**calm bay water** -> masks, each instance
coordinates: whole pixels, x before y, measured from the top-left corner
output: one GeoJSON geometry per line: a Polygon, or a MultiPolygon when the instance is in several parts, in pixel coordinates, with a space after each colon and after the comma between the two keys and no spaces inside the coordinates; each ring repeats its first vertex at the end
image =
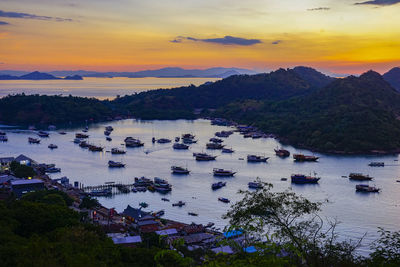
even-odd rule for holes
{"type": "Polygon", "coordinates": [[[41,80],[37,81],[25,80],[6,80],[0,81],[0,98],[9,94],[23,93],[28,94],[67,95],[86,97],[94,97],[100,99],[112,99],[119,95],[121,96],[154,89],[165,88],[171,88],[183,86],[187,86],[191,84],[200,85],[206,82],[220,80],[217,78],[125,78],[121,77],[109,78],[94,78],[86,77],[82,80],[41,80]]]}
{"type": "MultiPolygon", "coordinates": [[[[73,143],[74,133],[81,129],[68,130],[65,136],[52,131],[49,138],[42,138],[41,145],[28,145],[27,137],[36,135],[29,133],[13,133],[10,129],[6,129],[9,140],[7,143],[0,143],[0,157],[16,156],[22,153],[40,162],[54,163],[63,170],[59,174],[51,174],[52,179],[67,176],[71,182],[78,181],[86,185],[100,185],[110,181],[132,183],[135,177],[160,177],[168,180],[173,186],[172,192],[166,196],[172,202],[162,202],[160,193],[131,193],[124,195],[116,195],[110,198],[99,197],[100,202],[107,207],[115,207],[120,213],[128,204],[137,208],[139,203],[145,201],[150,205],[146,210],[158,211],[165,208],[165,217],[180,221],[202,223],[214,222],[218,228],[223,228],[227,223],[220,216],[228,210],[229,205],[218,201],[218,197],[228,197],[232,203],[242,198],[236,191],[247,188],[247,183],[259,176],[262,180],[273,184],[276,191],[290,189],[314,201],[330,200],[323,206],[323,215],[331,219],[335,218],[341,222],[337,230],[346,237],[357,238],[368,232],[365,243],[372,241],[376,236],[377,226],[390,230],[399,230],[400,220],[400,183],[396,182],[400,174],[400,168],[397,155],[383,156],[340,156],[317,154],[320,158],[319,163],[296,163],[290,158],[282,159],[274,155],[273,149],[281,145],[274,139],[245,139],[237,133],[226,139],[224,143],[235,150],[234,154],[223,154],[219,151],[206,150],[218,156],[215,162],[195,162],[192,152],[206,151],[205,145],[216,131],[224,130],[228,127],[212,126],[208,120],[146,121],[125,120],[104,124],[90,125],[90,143],[105,146],[105,152],[90,152],[73,143]],[[370,184],[381,188],[383,192],[376,194],[364,194],[355,192],[356,183],[342,177],[352,172],[361,172],[376,177],[370,184]],[[187,132],[195,134],[199,144],[193,144],[188,151],[172,150],[172,144],[151,144],[153,135],[157,138],[163,137],[172,139],[187,132]],[[293,173],[302,173],[306,174],[316,171],[321,178],[319,185],[305,185],[301,186],[291,185],[290,180],[281,182],[281,177],[289,177],[293,173]],[[211,170],[216,167],[237,170],[235,177],[223,179],[227,182],[227,186],[217,191],[211,191],[211,184],[222,179],[214,177],[211,170]],[[122,147],[123,139],[128,136],[139,138],[146,144],[143,148],[127,148],[127,155],[112,155],[108,151],[113,147],[122,147]],[[258,153],[270,157],[268,163],[250,164],[240,159],[251,153],[258,153]],[[169,168],[173,165],[187,166],[192,172],[187,176],[172,175],[169,168]],[[107,165],[108,160],[123,161],[127,167],[119,169],[109,169],[107,165]],[[115,130],[111,133],[112,142],[106,142],[103,132],[105,125],[112,125],[115,130]],[[374,168],[366,165],[372,161],[385,161],[386,167],[374,168]],[[187,205],[179,209],[170,205],[180,200],[185,201],[187,205]],[[46,147],[51,143],[57,144],[59,149],[51,150],[46,147]],[[199,213],[198,217],[188,216],[188,212],[199,213]]],[[[300,152],[310,154],[310,152],[286,146],[291,153],[300,152]]]]}

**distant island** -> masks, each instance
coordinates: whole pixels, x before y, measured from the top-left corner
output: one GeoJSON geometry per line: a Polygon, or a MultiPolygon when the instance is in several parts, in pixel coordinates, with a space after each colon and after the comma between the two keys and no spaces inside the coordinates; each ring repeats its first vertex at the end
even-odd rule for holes
{"type": "Polygon", "coordinates": [[[201,117],[218,117],[258,127],[262,131],[276,135],[281,142],[316,151],[341,154],[384,153],[400,153],[400,93],[378,73],[370,71],[358,77],[334,78],[323,74],[312,68],[300,66],[292,69],[281,69],[268,73],[249,75],[234,75],[218,81],[197,86],[193,85],[171,89],[159,89],[116,98],[112,101],[101,101],[93,99],[74,97],[27,95],[8,96],[0,99],[0,123],[18,125],[45,125],[69,122],[98,121],[107,120],[116,116],[128,116],[143,119],[195,119],[201,117]]]}
{"type": "Polygon", "coordinates": [[[61,79],[68,80],[83,80],[82,76],[77,75],[67,76],[64,78],[57,77],[47,73],[43,73],[36,71],[23,75],[19,76],[7,75],[0,75],[0,80],[63,80],[61,79]]]}

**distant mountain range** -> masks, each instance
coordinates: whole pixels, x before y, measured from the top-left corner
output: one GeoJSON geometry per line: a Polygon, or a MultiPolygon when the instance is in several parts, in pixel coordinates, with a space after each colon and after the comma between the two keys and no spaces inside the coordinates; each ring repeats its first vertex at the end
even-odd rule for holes
{"type": "Polygon", "coordinates": [[[8,74],[0,75],[0,80],[55,80],[59,79],[70,80],[82,80],[82,77],[78,75],[74,75],[63,77],[65,78],[60,78],[47,73],[42,73],[37,71],[19,76],[16,76],[8,74]]]}
{"type": "MultiPolygon", "coordinates": [[[[148,70],[133,72],[100,72],[80,70],[52,71],[48,72],[48,74],[59,77],[73,76],[76,75],[83,77],[110,77],[108,78],[117,77],[140,78],[147,77],[160,77],[181,78],[190,77],[221,78],[225,78],[233,75],[248,74],[256,74],[257,72],[252,70],[237,68],[224,68],[220,67],[201,70],[202,69],[188,69],[170,67],[154,70],[148,70]]],[[[30,73],[22,71],[7,70],[0,71],[0,75],[7,76],[22,76],[30,73]]]]}

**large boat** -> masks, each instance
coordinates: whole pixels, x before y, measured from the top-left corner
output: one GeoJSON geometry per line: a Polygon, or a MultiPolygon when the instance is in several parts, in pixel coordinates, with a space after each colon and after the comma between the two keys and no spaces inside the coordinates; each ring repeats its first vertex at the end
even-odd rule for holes
{"type": "Polygon", "coordinates": [[[36,134],[40,137],[49,137],[49,133],[48,133],[44,131],[40,131],[36,134]]]}
{"type": "Polygon", "coordinates": [[[219,181],[221,182],[213,183],[211,187],[213,190],[216,190],[221,188],[225,186],[226,186],[226,182],[219,181]]]}
{"type": "Polygon", "coordinates": [[[92,196],[107,196],[112,195],[112,188],[105,188],[107,189],[96,190],[92,190],[89,194],[92,196]]]}
{"type": "Polygon", "coordinates": [[[219,197],[218,200],[225,203],[229,203],[231,201],[229,199],[221,197],[219,197]]]}
{"type": "Polygon", "coordinates": [[[124,166],[126,165],[121,162],[115,162],[111,160],[108,161],[108,166],[112,168],[117,168],[126,167],[124,166]]]}
{"type": "Polygon", "coordinates": [[[128,147],[139,147],[144,146],[144,143],[142,142],[138,139],[136,139],[132,137],[128,137],[124,139],[125,143],[125,146],[128,147]]]}
{"type": "Polygon", "coordinates": [[[379,192],[380,190],[380,189],[375,187],[363,184],[358,184],[360,185],[356,185],[356,191],[358,192],[375,193],[379,192]]]}
{"type": "Polygon", "coordinates": [[[175,149],[185,150],[189,148],[189,146],[185,144],[177,143],[176,142],[173,146],[174,150],[175,149]]]}
{"type": "Polygon", "coordinates": [[[249,182],[248,185],[249,188],[254,189],[262,189],[263,187],[263,185],[259,182],[249,182]]]}
{"type": "Polygon", "coordinates": [[[178,166],[172,166],[171,169],[173,174],[188,174],[190,173],[190,169],[189,171],[187,168],[185,168],[178,166]]]}
{"type": "Polygon", "coordinates": [[[195,137],[196,136],[189,133],[185,133],[187,134],[182,134],[182,139],[194,139],[195,137]]]}
{"type": "Polygon", "coordinates": [[[197,143],[197,140],[196,140],[189,138],[182,138],[182,142],[185,144],[190,144],[197,143]]]}
{"type": "Polygon", "coordinates": [[[225,138],[229,137],[232,133],[233,135],[233,131],[220,131],[222,132],[217,132],[216,131],[215,136],[225,138]]]}
{"type": "Polygon", "coordinates": [[[207,149],[221,149],[225,146],[219,143],[207,143],[206,146],[207,149]]]}
{"type": "Polygon", "coordinates": [[[85,141],[80,141],[79,146],[82,148],[88,148],[90,145],[85,141]]]}
{"type": "Polygon", "coordinates": [[[223,148],[222,151],[222,153],[234,153],[235,151],[231,148],[223,148]]]}
{"type": "Polygon", "coordinates": [[[224,141],[222,139],[213,137],[214,138],[210,138],[209,141],[215,143],[221,143],[224,141]]]}
{"type": "Polygon", "coordinates": [[[57,145],[53,144],[49,144],[48,147],[50,149],[56,149],[59,147],[57,145]]]}
{"type": "Polygon", "coordinates": [[[135,181],[134,185],[138,187],[145,187],[153,184],[153,180],[152,182],[149,178],[144,177],[140,177],[140,178],[135,177],[134,179],[135,181]]]}
{"type": "Polygon", "coordinates": [[[255,155],[248,155],[247,157],[247,161],[250,162],[265,162],[270,158],[261,156],[255,155]]]}
{"type": "Polygon", "coordinates": [[[76,138],[72,141],[76,144],[80,144],[82,140],[78,138],[76,138]]]}
{"type": "Polygon", "coordinates": [[[291,182],[295,184],[317,184],[320,179],[319,177],[305,176],[307,175],[299,174],[292,174],[291,177],[291,182]]]}
{"type": "Polygon", "coordinates": [[[38,139],[29,137],[28,140],[29,143],[34,144],[39,144],[40,142],[40,140],[38,139]]]}
{"type": "Polygon", "coordinates": [[[214,168],[213,171],[214,176],[222,176],[227,177],[234,176],[234,175],[236,172],[231,171],[233,170],[228,170],[216,168],[214,168]]]}
{"type": "Polygon", "coordinates": [[[289,151],[282,148],[279,149],[279,148],[275,149],[274,150],[277,156],[282,157],[286,157],[290,156],[290,152],[289,151]]]}
{"type": "Polygon", "coordinates": [[[217,156],[207,155],[209,154],[203,153],[194,153],[195,159],[198,161],[210,161],[215,160],[217,156]]]}
{"type": "Polygon", "coordinates": [[[89,135],[81,133],[77,133],[76,132],[75,137],[78,138],[84,139],[89,137],[89,135]]]}
{"type": "Polygon", "coordinates": [[[384,165],[384,162],[372,162],[368,164],[368,166],[375,167],[384,167],[385,163],[384,165]]]}
{"type": "Polygon", "coordinates": [[[320,158],[312,155],[297,154],[293,154],[293,156],[294,160],[299,162],[310,161],[316,161],[320,158]]]}
{"type": "Polygon", "coordinates": [[[91,145],[90,146],[89,144],[88,149],[93,152],[103,151],[104,148],[99,146],[91,145]]]}
{"type": "Polygon", "coordinates": [[[112,154],[125,154],[126,152],[126,151],[116,148],[112,148],[111,151],[112,154]]]}
{"type": "Polygon", "coordinates": [[[171,140],[166,138],[161,138],[157,140],[157,143],[163,144],[167,143],[171,143],[171,140]]]}
{"type": "Polygon", "coordinates": [[[8,140],[7,136],[5,135],[0,135],[0,142],[7,142],[8,140]]]}
{"type": "Polygon", "coordinates": [[[373,179],[373,178],[368,175],[366,175],[359,173],[351,173],[349,174],[349,178],[350,180],[365,181],[369,181],[373,179]]]}

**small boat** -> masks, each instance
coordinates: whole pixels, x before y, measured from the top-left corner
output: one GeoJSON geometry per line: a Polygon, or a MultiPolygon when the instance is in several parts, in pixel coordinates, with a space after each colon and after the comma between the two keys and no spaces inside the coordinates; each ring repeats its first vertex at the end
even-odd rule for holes
{"type": "Polygon", "coordinates": [[[99,146],[91,145],[90,146],[89,144],[88,149],[93,152],[103,151],[104,148],[99,146]]]}
{"type": "Polygon", "coordinates": [[[39,144],[40,142],[40,140],[38,139],[29,137],[28,140],[29,143],[34,144],[39,144]]]}
{"type": "Polygon", "coordinates": [[[147,188],[142,186],[137,186],[139,187],[135,187],[138,193],[139,192],[146,192],[147,190],[147,188]]]}
{"type": "Polygon", "coordinates": [[[118,168],[125,167],[125,164],[124,164],[120,162],[115,162],[111,160],[108,161],[108,166],[112,168],[118,168]]]}
{"type": "Polygon", "coordinates": [[[307,175],[299,174],[292,174],[291,177],[291,182],[295,184],[317,184],[320,179],[319,177],[305,176],[307,175]]]}
{"type": "Polygon", "coordinates": [[[105,129],[106,130],[110,132],[112,132],[114,130],[112,126],[106,126],[105,129]]]}
{"type": "Polygon", "coordinates": [[[116,186],[119,192],[127,194],[127,193],[131,192],[127,186],[123,185],[118,185],[116,186]]]}
{"type": "Polygon", "coordinates": [[[108,136],[112,133],[109,131],[105,130],[104,133],[104,135],[108,136]]]}
{"type": "Polygon", "coordinates": [[[162,139],[158,139],[157,142],[158,143],[162,144],[167,143],[171,143],[171,140],[166,138],[160,138],[162,139]]]}
{"type": "Polygon", "coordinates": [[[224,148],[224,145],[223,145],[219,143],[207,143],[206,146],[207,149],[220,149],[224,148]]]}
{"type": "Polygon", "coordinates": [[[108,196],[112,195],[112,188],[105,188],[107,189],[96,190],[92,190],[89,194],[92,196],[108,196]]]}
{"type": "Polygon", "coordinates": [[[40,137],[45,137],[43,138],[48,137],[49,137],[49,133],[44,131],[40,131],[36,134],[40,137]]]}
{"type": "Polygon", "coordinates": [[[169,202],[170,200],[166,198],[161,198],[162,201],[169,202]]]}
{"type": "Polygon", "coordinates": [[[368,175],[364,175],[360,173],[351,173],[349,174],[349,178],[350,180],[365,181],[369,181],[373,179],[373,178],[368,175]]]}
{"type": "Polygon", "coordinates": [[[81,141],[79,144],[80,147],[83,148],[88,148],[90,145],[85,141],[81,141]]]}
{"type": "Polygon", "coordinates": [[[182,142],[185,144],[190,144],[197,143],[197,140],[192,139],[188,138],[182,138],[182,142]]]}
{"type": "Polygon", "coordinates": [[[173,205],[171,206],[176,206],[181,207],[185,205],[186,203],[182,201],[180,201],[176,203],[171,204],[173,205]]]}
{"type": "Polygon", "coordinates": [[[196,160],[199,161],[210,161],[215,160],[217,156],[215,156],[209,155],[205,153],[194,153],[195,157],[196,160]]]}
{"type": "Polygon", "coordinates": [[[254,189],[262,189],[263,187],[263,185],[259,182],[249,182],[248,185],[249,188],[254,189]]]}
{"type": "Polygon", "coordinates": [[[222,153],[234,153],[235,151],[231,148],[223,148],[222,151],[222,153]]]}
{"type": "Polygon", "coordinates": [[[108,136],[106,138],[107,141],[112,141],[112,138],[108,136]]]}
{"type": "Polygon", "coordinates": [[[154,137],[152,137],[152,143],[154,144],[156,142],[156,138],[154,137]]]}
{"type": "Polygon", "coordinates": [[[216,176],[220,176],[227,177],[234,176],[234,175],[236,172],[231,171],[233,170],[228,170],[216,168],[214,168],[213,171],[213,175],[216,176]]]}
{"type": "Polygon", "coordinates": [[[233,131],[220,131],[222,132],[217,132],[216,131],[215,136],[225,138],[229,137],[232,133],[233,135],[233,131]]]}
{"type": "Polygon", "coordinates": [[[198,216],[198,214],[193,212],[188,212],[188,215],[193,216],[198,216]]]}
{"type": "Polygon", "coordinates": [[[67,133],[63,131],[59,132],[57,132],[61,135],[66,135],[67,133]]]}
{"type": "Polygon", "coordinates": [[[373,167],[384,167],[385,163],[384,165],[384,162],[372,162],[368,164],[368,166],[373,167]]]}
{"type": "Polygon", "coordinates": [[[136,187],[132,187],[131,191],[134,193],[137,193],[138,191],[136,187]]]}
{"type": "Polygon", "coordinates": [[[143,208],[147,208],[149,205],[145,202],[141,202],[140,201],[139,206],[143,208]]]}
{"type": "Polygon", "coordinates": [[[248,155],[247,158],[247,162],[268,162],[266,161],[270,158],[256,155],[248,155]]]}
{"type": "Polygon", "coordinates": [[[133,138],[131,137],[127,137],[126,139],[125,137],[124,143],[125,141],[125,146],[128,147],[139,147],[144,146],[144,143],[142,142],[138,139],[133,138]]]}
{"type": "Polygon", "coordinates": [[[85,139],[89,137],[89,135],[80,133],[76,133],[75,136],[76,138],[85,139]]]}
{"type": "Polygon", "coordinates": [[[313,161],[315,162],[316,161],[320,158],[312,155],[295,154],[293,154],[293,156],[294,160],[298,162],[313,161]]]}
{"type": "Polygon", "coordinates": [[[6,132],[0,131],[0,136],[2,136],[6,135],[6,132]]]}
{"type": "Polygon", "coordinates": [[[164,215],[165,213],[165,211],[163,210],[161,210],[153,214],[155,217],[160,217],[164,215]]]}
{"type": "Polygon", "coordinates": [[[135,177],[135,181],[134,185],[137,187],[145,187],[153,184],[153,181],[148,178],[144,177],[139,178],[135,177]]]}
{"type": "Polygon", "coordinates": [[[279,149],[279,148],[275,149],[274,150],[277,156],[282,157],[286,157],[290,156],[290,152],[289,151],[282,148],[279,149]]]}
{"type": "Polygon", "coordinates": [[[112,154],[125,154],[126,152],[126,151],[116,148],[112,148],[111,151],[112,154]]]}
{"type": "Polygon", "coordinates": [[[380,189],[375,187],[363,184],[358,184],[360,185],[356,185],[356,191],[358,192],[375,193],[379,192],[380,190],[380,189]]]}
{"type": "Polygon", "coordinates": [[[173,174],[188,174],[191,172],[186,168],[185,168],[178,166],[172,166],[171,169],[173,174]]]}
{"type": "Polygon", "coordinates": [[[175,137],[175,142],[179,142],[180,141],[180,137],[175,137]]]}
{"type": "Polygon", "coordinates": [[[185,133],[187,134],[182,134],[182,139],[194,139],[195,137],[196,136],[189,133],[185,133]]]}
{"type": "Polygon", "coordinates": [[[222,139],[218,138],[210,138],[209,141],[215,143],[221,143],[224,141],[222,139]]]}
{"type": "Polygon", "coordinates": [[[53,168],[49,168],[44,171],[47,173],[56,173],[61,172],[61,169],[60,168],[52,167],[53,168]]]}
{"type": "Polygon", "coordinates": [[[159,192],[160,193],[166,193],[171,191],[172,190],[172,186],[165,180],[158,177],[155,177],[154,180],[154,187],[155,191],[159,192]]]}
{"type": "Polygon", "coordinates": [[[81,139],[77,138],[76,138],[72,141],[76,144],[79,144],[83,141],[81,139]]]}
{"type": "Polygon", "coordinates": [[[221,197],[219,197],[218,200],[225,203],[229,203],[231,201],[229,199],[221,197]]]}
{"type": "Polygon", "coordinates": [[[188,145],[179,143],[175,143],[173,146],[174,149],[182,149],[180,150],[188,149],[189,147],[188,145]]]}
{"type": "Polygon", "coordinates": [[[88,129],[83,129],[82,132],[84,132],[84,133],[88,132],[88,129]]]}
{"type": "Polygon", "coordinates": [[[52,144],[48,145],[48,148],[51,149],[57,149],[58,147],[58,146],[54,144],[52,144]]]}
{"type": "Polygon", "coordinates": [[[253,133],[251,137],[253,138],[251,139],[257,139],[263,137],[263,134],[259,133],[253,133]]]}
{"type": "Polygon", "coordinates": [[[287,178],[281,178],[281,181],[287,181],[287,178]]]}
{"type": "Polygon", "coordinates": [[[8,140],[7,136],[5,135],[0,135],[0,142],[7,142],[8,140]]]}
{"type": "Polygon", "coordinates": [[[225,186],[226,186],[226,182],[220,182],[222,181],[215,183],[213,183],[211,187],[213,189],[211,190],[216,190],[221,188],[225,186]]]}

